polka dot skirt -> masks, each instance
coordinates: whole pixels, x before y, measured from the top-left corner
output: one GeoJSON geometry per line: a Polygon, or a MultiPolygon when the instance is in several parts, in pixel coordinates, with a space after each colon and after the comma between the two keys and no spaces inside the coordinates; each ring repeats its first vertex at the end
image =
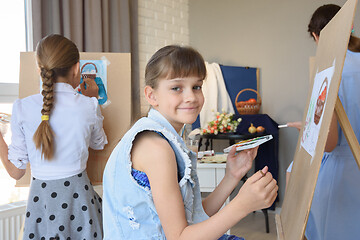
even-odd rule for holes
{"type": "Polygon", "coordinates": [[[23,239],[35,239],[42,240],[57,239],[61,240],[82,239],[102,239],[102,214],[101,199],[94,190],[85,171],[77,175],[67,178],[55,180],[41,180],[33,178],[31,185],[30,190],[25,217],[25,225],[23,239]]]}

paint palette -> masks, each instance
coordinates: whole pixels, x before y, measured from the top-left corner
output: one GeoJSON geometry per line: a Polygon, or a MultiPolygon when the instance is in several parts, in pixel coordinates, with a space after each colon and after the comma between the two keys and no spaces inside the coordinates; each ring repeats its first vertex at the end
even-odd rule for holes
{"type": "Polygon", "coordinates": [[[263,136],[245,140],[239,142],[235,144],[224,149],[223,151],[226,153],[230,152],[230,151],[233,146],[236,146],[236,151],[239,151],[247,149],[253,148],[262,144],[274,138],[273,137],[272,135],[265,135],[267,136],[263,136]]]}

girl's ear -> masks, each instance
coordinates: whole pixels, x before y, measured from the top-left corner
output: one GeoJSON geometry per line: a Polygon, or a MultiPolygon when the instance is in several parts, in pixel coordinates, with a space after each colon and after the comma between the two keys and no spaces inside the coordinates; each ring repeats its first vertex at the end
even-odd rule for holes
{"type": "Polygon", "coordinates": [[[319,41],[319,37],[316,33],[312,32],[312,35],[316,43],[320,42],[319,41]]]}
{"type": "Polygon", "coordinates": [[[80,64],[78,61],[74,66],[74,74],[75,76],[79,74],[80,72],[80,64]]]}
{"type": "Polygon", "coordinates": [[[68,76],[72,78],[75,78],[80,72],[80,63],[78,62],[71,67],[71,68],[68,76]]]}
{"type": "Polygon", "coordinates": [[[67,79],[68,83],[74,88],[76,88],[80,83],[80,67],[79,69],[80,63],[78,62],[72,66],[68,74],[67,79]]]}
{"type": "Polygon", "coordinates": [[[144,93],[145,91],[145,97],[149,104],[153,106],[154,107],[158,106],[157,100],[156,98],[155,91],[152,87],[148,86],[145,86],[144,93]]]}

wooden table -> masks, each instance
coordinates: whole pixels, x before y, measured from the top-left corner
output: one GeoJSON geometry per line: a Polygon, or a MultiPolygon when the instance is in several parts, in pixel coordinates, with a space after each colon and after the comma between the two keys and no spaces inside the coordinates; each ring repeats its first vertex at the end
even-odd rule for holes
{"type": "Polygon", "coordinates": [[[235,144],[235,141],[238,140],[244,140],[267,135],[267,134],[262,133],[246,134],[226,133],[220,133],[216,135],[214,134],[212,134],[200,135],[199,144],[199,148],[198,146],[199,152],[202,145],[202,140],[205,139],[205,150],[208,150],[210,144],[210,149],[213,149],[213,140],[216,139],[223,140],[227,140],[229,141],[229,145],[231,145],[235,144]]]}
{"type": "MultiPolygon", "coordinates": [[[[226,163],[202,163],[198,162],[197,165],[197,172],[200,184],[200,191],[203,192],[212,192],[219,184],[225,175],[226,163]]],[[[227,202],[228,204],[228,199],[227,202]]]]}

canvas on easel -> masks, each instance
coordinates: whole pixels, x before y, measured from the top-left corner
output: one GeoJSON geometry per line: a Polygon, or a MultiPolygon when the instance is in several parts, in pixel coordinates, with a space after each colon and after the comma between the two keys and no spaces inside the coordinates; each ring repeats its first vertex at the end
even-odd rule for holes
{"type": "Polygon", "coordinates": [[[314,67],[311,75],[312,89],[309,93],[308,97],[307,106],[303,119],[304,125],[300,133],[295,155],[291,176],[285,195],[284,201],[280,215],[276,215],[276,222],[278,233],[278,239],[293,240],[302,240],[304,235],[313,196],[322,159],[332,116],[335,110],[339,121],[353,151],[355,158],[359,164],[359,155],[355,156],[359,151],[359,145],[350,124],[338,98],[338,93],[341,77],[344,62],[352,25],[354,17],[357,0],[348,0],[336,15],[321,32],[320,39],[317,49],[314,67]]]}
{"type": "MultiPolygon", "coordinates": [[[[104,91],[106,88],[106,101],[104,101],[105,97],[105,92],[101,97],[100,93],[98,99],[101,106],[102,115],[104,116],[103,127],[108,139],[108,143],[103,150],[95,150],[89,149],[89,159],[87,163],[87,171],[89,178],[94,185],[101,184],[103,173],[107,160],[115,146],[130,127],[131,123],[131,76],[130,53],[87,53],[82,52],[80,55],[80,61],[85,61],[83,65],[87,63],[91,63],[95,70],[93,73],[90,69],[86,77],[91,77],[91,73],[96,83],[97,78],[101,78],[101,84],[104,84],[104,91]],[[101,70],[98,63],[104,65],[104,73],[100,74],[101,70]]],[[[40,93],[41,81],[36,63],[35,52],[24,52],[20,54],[20,69],[19,92],[19,98],[23,98],[35,94],[40,93]]],[[[28,186],[30,183],[30,166],[28,165],[25,176],[16,182],[16,186],[28,186]]],[[[82,73],[87,73],[84,67],[82,73]]]]}

